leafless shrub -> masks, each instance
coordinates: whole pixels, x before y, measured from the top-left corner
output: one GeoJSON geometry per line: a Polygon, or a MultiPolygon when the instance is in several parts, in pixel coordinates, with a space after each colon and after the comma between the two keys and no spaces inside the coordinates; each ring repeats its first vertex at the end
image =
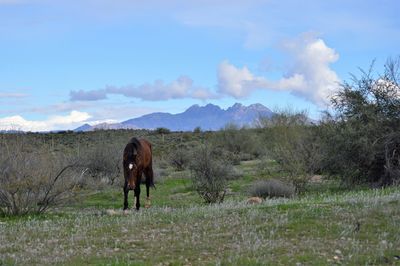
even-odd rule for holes
{"type": "Polygon", "coordinates": [[[178,171],[182,171],[186,169],[190,162],[191,156],[191,152],[190,148],[184,145],[179,145],[169,153],[169,160],[171,165],[178,171]]]}
{"type": "Polygon", "coordinates": [[[232,166],[221,158],[214,156],[209,146],[204,145],[195,150],[191,165],[190,163],[191,176],[194,188],[206,203],[219,203],[223,202],[226,191],[227,180],[232,172],[232,166]]]}
{"type": "Polygon", "coordinates": [[[216,147],[212,149],[212,152],[213,156],[220,158],[224,158],[224,160],[234,165],[240,165],[241,159],[241,155],[237,154],[234,153],[221,147],[216,147]]]}
{"type": "Polygon", "coordinates": [[[0,214],[7,215],[11,214],[16,215],[35,212],[36,213],[41,213],[52,207],[60,204],[71,198],[74,194],[78,181],[82,176],[85,170],[84,168],[78,168],[78,164],[63,154],[49,151],[38,148],[34,149],[28,148],[30,145],[19,138],[11,143],[2,143],[0,157],[0,214]]]}
{"type": "Polygon", "coordinates": [[[293,197],[295,193],[295,189],[294,186],[285,183],[279,180],[274,179],[271,179],[267,180],[262,180],[254,182],[250,187],[248,192],[250,196],[255,197],[267,198],[282,197],[293,197]]]}
{"type": "Polygon", "coordinates": [[[121,147],[116,145],[106,144],[99,145],[93,146],[87,149],[87,151],[82,153],[80,157],[81,163],[88,168],[87,177],[93,178],[95,182],[99,182],[114,185],[118,179],[122,177],[122,152],[121,147]]]}

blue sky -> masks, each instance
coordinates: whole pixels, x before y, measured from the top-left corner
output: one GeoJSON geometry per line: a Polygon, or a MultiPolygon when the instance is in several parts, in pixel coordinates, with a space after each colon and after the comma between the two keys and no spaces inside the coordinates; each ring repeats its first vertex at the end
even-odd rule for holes
{"type": "Polygon", "coordinates": [[[328,99],[341,81],[349,79],[349,73],[357,73],[357,67],[366,68],[376,58],[377,72],[388,57],[399,56],[400,38],[399,2],[395,0],[371,1],[283,1],[266,0],[242,1],[188,1],[82,0],[78,1],[24,0],[0,0],[0,129],[49,130],[74,128],[86,122],[120,121],[158,111],[175,113],[183,111],[191,105],[213,103],[225,108],[236,102],[244,104],[261,103],[272,109],[292,108],[299,110],[307,109],[311,117],[318,118],[320,111],[329,107],[328,99]]]}

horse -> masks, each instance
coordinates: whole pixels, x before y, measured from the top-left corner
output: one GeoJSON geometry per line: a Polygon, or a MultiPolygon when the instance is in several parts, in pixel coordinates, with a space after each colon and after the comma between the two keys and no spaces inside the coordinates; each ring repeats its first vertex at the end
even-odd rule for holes
{"type": "Polygon", "coordinates": [[[144,139],[138,139],[133,137],[125,147],[123,154],[123,164],[124,176],[125,180],[123,189],[124,195],[124,210],[128,209],[128,194],[130,190],[134,190],[134,197],[136,197],[136,210],[139,210],[140,206],[140,186],[142,179],[142,174],[146,175],[145,176],[146,191],[147,193],[146,203],[145,207],[150,207],[150,201],[149,188],[154,187],[155,189],[153,172],[152,165],[152,146],[150,142],[144,139]]]}

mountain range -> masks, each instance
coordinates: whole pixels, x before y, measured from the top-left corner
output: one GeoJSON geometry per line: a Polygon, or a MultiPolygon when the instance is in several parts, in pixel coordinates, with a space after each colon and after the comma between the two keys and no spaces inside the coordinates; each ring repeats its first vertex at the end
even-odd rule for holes
{"type": "Polygon", "coordinates": [[[182,113],[174,114],[162,112],[157,112],[145,115],[118,123],[103,123],[94,125],[85,124],[73,130],[78,132],[83,131],[90,131],[102,129],[154,129],[162,127],[167,128],[173,131],[191,131],[197,127],[199,127],[203,130],[217,130],[223,128],[226,124],[233,123],[239,126],[249,126],[253,125],[257,118],[261,116],[266,117],[271,117],[274,113],[262,104],[254,104],[246,106],[236,102],[234,105],[226,109],[223,109],[216,105],[208,104],[204,106],[194,105],[192,106],[182,113]]]}

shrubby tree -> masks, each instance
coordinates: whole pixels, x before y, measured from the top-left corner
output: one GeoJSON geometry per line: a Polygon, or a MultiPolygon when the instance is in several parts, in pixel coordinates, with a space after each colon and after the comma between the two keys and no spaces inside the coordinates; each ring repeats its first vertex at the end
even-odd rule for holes
{"type": "Polygon", "coordinates": [[[209,146],[205,145],[202,145],[193,151],[192,161],[189,167],[194,188],[206,203],[220,203],[223,201],[226,192],[227,180],[233,172],[232,166],[222,158],[215,156],[209,146]]]}
{"type": "Polygon", "coordinates": [[[241,128],[236,125],[231,123],[226,125],[225,127],[217,132],[216,133],[212,141],[216,146],[221,148],[231,153],[238,158],[238,163],[240,160],[253,159],[259,156],[264,153],[264,150],[258,135],[257,135],[255,130],[246,128],[241,128]]]}
{"type": "Polygon", "coordinates": [[[21,137],[13,141],[4,142],[0,144],[1,151],[0,156],[0,214],[15,215],[30,213],[41,213],[70,199],[74,196],[80,180],[86,169],[78,166],[80,164],[71,157],[60,152],[50,151],[43,147],[38,147],[32,148],[30,143],[26,141],[21,137]]]}
{"type": "Polygon", "coordinates": [[[309,179],[313,175],[321,171],[321,159],[320,144],[318,140],[319,137],[316,133],[316,126],[311,123],[308,118],[307,113],[303,111],[297,112],[290,110],[278,111],[272,118],[259,118],[259,126],[264,129],[264,142],[267,148],[267,155],[276,161],[284,172],[289,176],[289,180],[293,183],[298,191],[303,190],[309,179]]]}
{"type": "Polygon", "coordinates": [[[376,75],[373,70],[373,63],[368,71],[361,70],[360,77],[353,75],[351,81],[342,83],[339,91],[332,99],[333,107],[335,111],[335,115],[328,115],[326,120],[321,124],[326,142],[325,148],[328,152],[325,157],[326,169],[332,173],[341,175],[347,182],[367,182],[379,185],[387,185],[399,182],[400,161],[400,89],[399,85],[400,77],[400,57],[393,59],[388,59],[385,65],[383,74],[376,75]]]}

